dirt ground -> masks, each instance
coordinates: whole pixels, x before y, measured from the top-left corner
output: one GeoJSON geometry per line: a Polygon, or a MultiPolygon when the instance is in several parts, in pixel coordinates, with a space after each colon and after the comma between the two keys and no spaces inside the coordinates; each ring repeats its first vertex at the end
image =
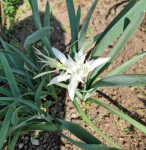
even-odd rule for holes
{"type": "MultiPolygon", "coordinates": [[[[100,129],[114,141],[118,143],[123,149],[128,150],[146,150],[146,136],[141,132],[137,129],[132,126],[128,123],[116,116],[110,113],[103,108],[97,105],[91,105],[88,110],[88,115],[92,120],[94,117],[94,122],[99,129],[100,129]]],[[[126,87],[122,88],[101,88],[94,97],[95,97],[115,108],[119,109],[138,121],[144,125],[146,125],[146,87],[126,87]]],[[[64,50],[70,42],[70,33],[68,16],[67,11],[66,4],[64,0],[50,0],[51,11],[53,16],[51,22],[51,23],[55,30],[52,34],[52,45],[60,50],[64,50]]],[[[113,19],[123,8],[127,3],[120,0],[100,0],[92,16],[89,27],[88,37],[92,37],[94,35],[99,33],[105,29],[105,28],[113,19]],[[110,9],[118,3],[122,3],[115,9],[110,9]]],[[[146,16],[142,24],[119,56],[108,69],[107,72],[113,69],[137,54],[138,54],[146,50],[146,16]]],[[[78,148],[67,141],[61,138],[61,141],[58,140],[55,144],[48,148],[49,143],[53,143],[52,138],[48,137],[50,135],[54,137],[60,138],[58,135],[53,133],[49,134],[45,132],[43,133],[43,137],[41,140],[42,132],[38,138],[42,145],[36,147],[32,145],[30,141],[28,136],[21,137],[17,145],[16,149],[39,150],[43,149],[46,150],[78,150],[78,148]],[[44,138],[46,141],[46,147],[42,146],[44,145],[44,138]],[[26,144],[20,141],[26,141],[27,138],[26,144]],[[61,145],[60,147],[55,145],[61,145]],[[47,135],[47,138],[44,136],[47,135]]],[[[20,7],[18,14],[16,15],[16,19],[19,23],[17,24],[15,29],[13,33],[15,35],[16,39],[10,42],[13,42],[23,44],[25,38],[34,30],[34,26],[32,21],[30,8],[26,3],[20,7]]],[[[56,115],[61,118],[78,123],[79,123],[98,138],[104,142],[108,145],[109,144],[100,137],[101,136],[95,134],[80,118],[71,101],[66,93],[66,97],[63,103],[58,106],[53,106],[52,111],[56,110],[56,115]]],[[[124,73],[128,74],[146,74],[146,56],[124,73]]],[[[82,9],[82,20],[87,13],[94,0],[75,0],[76,9],[79,4],[82,9]]],[[[43,11],[45,7],[45,0],[39,1],[40,11],[44,12],[43,11]]],[[[73,137],[69,132],[65,132],[69,137],[73,137]]],[[[110,49],[110,48],[106,50],[107,53],[110,49]]],[[[60,95],[60,97],[64,97],[64,95],[60,95]]],[[[109,46],[112,47],[113,43],[109,46]]]]}

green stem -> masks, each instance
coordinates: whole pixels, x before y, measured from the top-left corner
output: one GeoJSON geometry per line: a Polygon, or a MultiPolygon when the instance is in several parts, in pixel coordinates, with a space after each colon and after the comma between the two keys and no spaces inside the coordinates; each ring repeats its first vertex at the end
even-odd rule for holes
{"type": "Polygon", "coordinates": [[[79,113],[82,117],[85,122],[93,129],[95,130],[97,134],[98,134],[107,141],[111,144],[117,148],[121,149],[118,144],[117,144],[114,142],[101,131],[96,127],[88,117],[83,111],[79,105],[78,104],[76,100],[74,100],[73,103],[75,107],[79,113]]]}

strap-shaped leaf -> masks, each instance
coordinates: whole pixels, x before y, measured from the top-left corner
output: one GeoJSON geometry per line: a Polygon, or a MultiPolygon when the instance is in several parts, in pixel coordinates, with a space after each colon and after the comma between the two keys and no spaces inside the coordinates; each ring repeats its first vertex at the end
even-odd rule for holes
{"type": "MultiPolygon", "coordinates": [[[[0,39],[4,48],[5,48],[6,52],[9,52],[9,55],[15,55],[21,58],[19,58],[19,59],[24,62],[25,62],[37,70],[37,68],[33,62],[25,55],[19,50],[6,42],[2,40],[1,36],[0,39]]],[[[22,69],[22,66],[21,67],[22,69]]]]}
{"type": "Polygon", "coordinates": [[[36,91],[35,97],[35,101],[37,106],[40,106],[40,99],[42,91],[42,88],[45,81],[45,79],[43,79],[39,85],[36,91]]]}
{"type": "Polygon", "coordinates": [[[71,31],[72,43],[74,43],[78,38],[77,28],[76,23],[77,25],[76,20],[75,11],[74,4],[73,0],[66,0],[67,7],[68,11],[69,18],[71,31]]]}
{"type": "Polygon", "coordinates": [[[6,96],[11,97],[12,95],[12,93],[8,90],[2,87],[0,87],[0,94],[2,94],[6,96]]]}
{"type": "Polygon", "coordinates": [[[0,150],[2,150],[5,139],[6,141],[8,131],[10,124],[11,117],[14,110],[14,108],[13,103],[10,108],[8,110],[2,124],[0,131],[0,150]]]}
{"type": "Polygon", "coordinates": [[[82,7],[78,6],[76,17],[76,23],[77,29],[77,33],[79,33],[80,25],[81,13],[81,8],[82,7]]]}
{"type": "Polygon", "coordinates": [[[120,86],[118,87],[123,86],[146,86],[146,74],[129,74],[125,75],[117,75],[104,78],[100,80],[93,84],[94,85],[90,87],[95,89],[99,87],[105,87],[120,86]]]}
{"type": "Polygon", "coordinates": [[[51,28],[49,27],[44,27],[36,31],[27,37],[24,43],[24,45],[25,49],[29,49],[31,45],[32,44],[40,40],[44,37],[51,33],[51,30],[50,32],[51,28]]]}
{"type": "Polygon", "coordinates": [[[61,134],[62,137],[66,139],[73,144],[85,150],[120,150],[116,148],[111,148],[106,146],[103,144],[88,144],[79,142],[72,139],[68,137],[63,134],[61,134]]]}
{"type": "Polygon", "coordinates": [[[29,2],[31,6],[33,14],[34,21],[36,28],[36,29],[40,29],[42,27],[39,13],[37,1],[35,0],[36,1],[32,0],[29,0],[29,2]]]}
{"type": "MultiPolygon", "coordinates": [[[[50,10],[49,1],[47,1],[45,10],[44,19],[44,27],[51,27],[50,24],[50,10]]],[[[50,44],[50,34],[47,35],[48,39],[48,40],[50,44]]]]}
{"type": "Polygon", "coordinates": [[[16,130],[18,131],[13,133],[13,137],[12,138],[8,144],[8,150],[14,150],[18,139],[21,134],[21,129],[18,129],[20,130],[16,130]]]}
{"type": "Polygon", "coordinates": [[[98,0],[95,0],[95,1],[92,5],[86,16],[81,29],[80,31],[80,35],[78,41],[79,39],[79,49],[82,47],[85,41],[88,27],[91,16],[97,4],[98,0]]]}
{"type": "Polygon", "coordinates": [[[89,144],[102,144],[100,143],[102,142],[97,139],[91,134],[80,126],[79,125],[72,122],[70,122],[60,119],[56,119],[64,126],[66,126],[64,127],[77,137],[83,141],[89,144]]]}
{"type": "Polygon", "coordinates": [[[90,98],[90,101],[103,107],[113,113],[117,115],[121,118],[125,120],[131,124],[139,129],[146,134],[146,127],[140,123],[130,117],[126,114],[108,105],[98,100],[96,100],[92,98],[91,100],[90,98]]]}
{"type": "Polygon", "coordinates": [[[104,50],[104,49],[108,47],[108,46],[113,40],[117,38],[117,36],[121,34],[123,31],[125,23],[125,18],[127,18],[131,21],[132,21],[134,17],[138,14],[143,11],[146,12],[146,9],[145,0],[139,0],[141,1],[135,0],[131,0],[130,2],[111,23],[105,30],[101,36],[98,40],[95,47],[93,52],[92,54],[92,58],[95,58],[101,55],[101,54],[104,50]]]}
{"type": "Polygon", "coordinates": [[[92,123],[92,122],[88,117],[83,111],[76,100],[74,100],[73,103],[78,112],[81,116],[82,118],[88,125],[89,126],[99,135],[103,138],[108,142],[114,146],[114,147],[119,148],[120,148],[119,145],[114,142],[107,136],[97,127],[96,126],[96,125],[92,123]]]}
{"type": "Polygon", "coordinates": [[[106,77],[107,77],[120,74],[127,70],[129,68],[137,62],[137,61],[145,56],[146,56],[146,52],[141,53],[143,54],[139,54],[134,57],[121,65],[111,72],[106,75],[106,77]]]}
{"type": "Polygon", "coordinates": [[[91,77],[92,82],[107,68],[120,53],[123,49],[124,47],[130,39],[131,37],[135,32],[140,25],[144,17],[144,12],[142,12],[138,14],[129,24],[123,33],[120,38],[117,42],[114,47],[110,52],[108,55],[110,58],[110,62],[108,62],[108,63],[97,68],[93,73],[91,77]]]}
{"type": "Polygon", "coordinates": [[[0,51],[0,57],[1,63],[2,65],[7,79],[11,90],[14,96],[15,97],[19,97],[20,93],[19,89],[16,82],[11,69],[7,60],[4,54],[0,51]]]}

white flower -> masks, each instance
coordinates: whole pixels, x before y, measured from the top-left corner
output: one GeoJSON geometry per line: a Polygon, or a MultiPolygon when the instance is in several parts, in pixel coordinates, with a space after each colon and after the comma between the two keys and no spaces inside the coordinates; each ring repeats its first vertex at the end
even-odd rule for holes
{"type": "MultiPolygon", "coordinates": [[[[48,65],[52,68],[56,68],[57,70],[62,69],[66,71],[63,75],[59,75],[53,78],[48,85],[52,85],[56,83],[65,81],[69,79],[70,79],[70,82],[68,86],[69,97],[70,97],[73,102],[75,96],[75,92],[79,82],[80,82],[84,83],[83,79],[88,76],[89,72],[93,71],[94,69],[103,64],[104,64],[110,60],[110,58],[109,57],[105,58],[99,58],[95,60],[92,60],[88,62],[86,61],[85,63],[85,59],[86,55],[84,54],[82,49],[77,53],[75,53],[75,60],[73,60],[68,54],[68,58],[66,58],[66,56],[57,49],[56,48],[52,48],[52,50],[54,54],[59,61],[56,61],[58,60],[46,56],[41,53],[40,51],[36,50],[36,53],[42,57],[46,59],[46,60],[41,59],[43,58],[38,58],[42,61],[39,61],[45,63],[44,67],[45,66],[48,65]]],[[[44,73],[45,74],[49,72],[44,73]]],[[[39,76],[40,75],[36,76],[39,77],[39,76]]],[[[41,74],[42,76],[42,73],[41,74]]]]}

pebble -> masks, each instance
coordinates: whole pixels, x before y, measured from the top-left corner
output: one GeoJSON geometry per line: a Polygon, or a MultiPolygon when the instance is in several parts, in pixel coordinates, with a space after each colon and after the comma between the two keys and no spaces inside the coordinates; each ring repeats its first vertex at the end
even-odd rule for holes
{"type": "Polygon", "coordinates": [[[18,147],[20,148],[18,149],[22,149],[24,145],[23,143],[19,143],[18,147]]]}
{"type": "Polygon", "coordinates": [[[73,113],[72,115],[71,113],[71,119],[77,119],[78,117],[78,115],[73,113]]]}

